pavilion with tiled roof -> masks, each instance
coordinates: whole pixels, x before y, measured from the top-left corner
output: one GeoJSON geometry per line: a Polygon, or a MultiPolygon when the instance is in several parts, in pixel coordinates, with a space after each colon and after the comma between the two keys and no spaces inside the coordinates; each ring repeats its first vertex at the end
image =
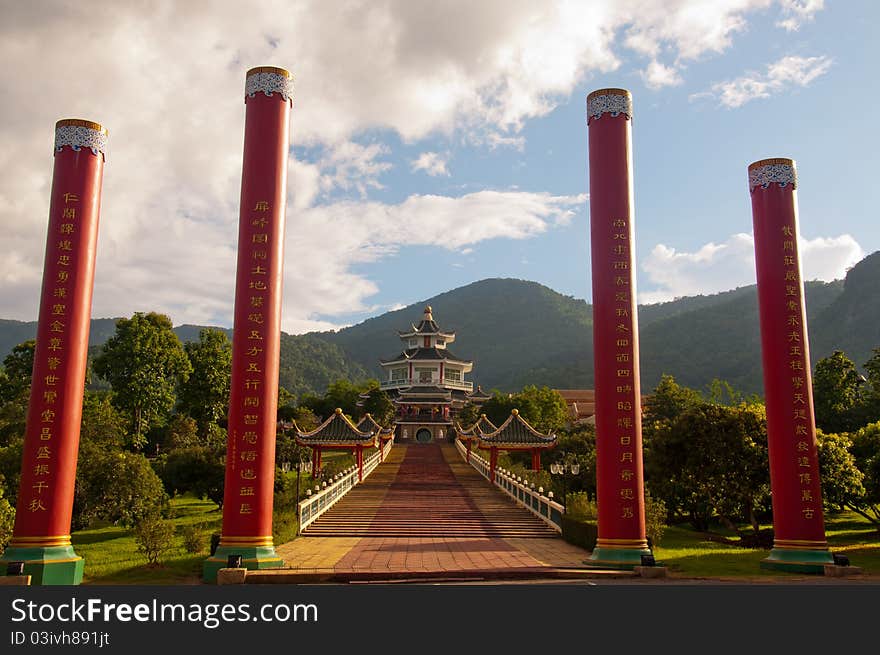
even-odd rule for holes
{"type": "Polygon", "coordinates": [[[365,448],[376,447],[378,443],[378,432],[371,426],[367,426],[368,429],[361,429],[357,426],[343,413],[341,408],[336,408],[335,412],[317,428],[309,432],[303,432],[293,423],[296,429],[295,440],[297,444],[311,448],[313,452],[312,470],[318,473],[321,469],[321,455],[323,450],[348,450],[354,453],[357,461],[359,481],[363,479],[363,452],[365,448]]]}
{"type": "Polygon", "coordinates": [[[513,409],[507,420],[494,431],[486,433],[476,428],[479,448],[490,451],[490,480],[494,482],[498,451],[530,451],[532,455],[532,470],[540,471],[540,454],[542,450],[554,447],[557,441],[557,435],[552,433],[544,434],[536,430],[522,417],[517,409],[513,409]]]}
{"type": "Polygon", "coordinates": [[[364,432],[369,431],[373,431],[377,438],[380,456],[380,461],[382,461],[382,451],[386,443],[394,438],[394,427],[383,427],[374,419],[370,413],[366,413],[357,424],[356,428],[360,431],[364,432]]]}
{"type": "Polygon", "coordinates": [[[486,416],[485,414],[481,414],[477,421],[467,429],[462,428],[460,424],[456,422],[455,427],[456,437],[465,444],[467,453],[467,461],[470,462],[470,455],[473,443],[479,440],[478,432],[493,432],[498,429],[486,416]]]}

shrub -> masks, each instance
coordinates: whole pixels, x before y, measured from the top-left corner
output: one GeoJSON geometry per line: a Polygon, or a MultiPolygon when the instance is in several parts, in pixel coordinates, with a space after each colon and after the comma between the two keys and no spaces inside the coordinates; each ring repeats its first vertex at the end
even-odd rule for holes
{"type": "Polygon", "coordinates": [[[587,493],[583,492],[577,492],[575,493],[568,493],[566,501],[566,514],[571,517],[584,521],[595,521],[597,517],[597,509],[595,503],[591,502],[587,493]]]}
{"type": "Polygon", "coordinates": [[[666,528],[666,523],[667,509],[665,503],[661,499],[652,497],[647,489],[645,492],[645,512],[646,534],[652,545],[655,546],[660,543],[666,528]]]}
{"type": "Polygon", "coordinates": [[[198,553],[202,551],[204,546],[204,540],[202,526],[198,524],[189,524],[181,526],[180,530],[183,541],[184,550],[189,553],[198,553]]]}
{"type": "Polygon", "coordinates": [[[149,516],[140,520],[135,526],[134,531],[135,541],[137,545],[137,551],[145,556],[149,565],[155,566],[160,564],[163,554],[173,547],[174,533],[174,527],[168,522],[156,516],[149,516]]]}
{"type": "Polygon", "coordinates": [[[2,485],[0,487],[0,551],[5,549],[12,537],[15,515],[15,509],[3,495],[2,485]]]}

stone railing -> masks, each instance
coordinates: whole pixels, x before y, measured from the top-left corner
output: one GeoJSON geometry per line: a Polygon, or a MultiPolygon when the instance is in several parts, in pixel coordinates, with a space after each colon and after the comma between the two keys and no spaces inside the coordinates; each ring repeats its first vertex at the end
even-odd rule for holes
{"type": "MultiPolygon", "coordinates": [[[[535,489],[534,484],[530,484],[500,468],[496,468],[494,484],[515,500],[518,504],[527,509],[540,518],[552,528],[558,532],[562,533],[562,516],[564,512],[564,508],[561,504],[554,501],[552,497],[544,494],[542,488],[535,489]]],[[[488,480],[491,478],[489,462],[478,454],[472,451],[470,455],[470,465],[488,480]]],[[[463,459],[467,462],[467,448],[461,441],[456,440],[456,446],[463,459]]]]}
{"type": "MultiPolygon", "coordinates": [[[[337,475],[322,488],[316,488],[315,492],[307,490],[308,497],[300,502],[298,507],[299,531],[301,532],[343,497],[358,484],[358,466],[352,466],[337,475]]],[[[380,464],[380,454],[378,450],[363,461],[363,476],[364,480],[380,464]]],[[[385,444],[381,456],[382,462],[387,457],[393,445],[393,438],[385,444]]]]}

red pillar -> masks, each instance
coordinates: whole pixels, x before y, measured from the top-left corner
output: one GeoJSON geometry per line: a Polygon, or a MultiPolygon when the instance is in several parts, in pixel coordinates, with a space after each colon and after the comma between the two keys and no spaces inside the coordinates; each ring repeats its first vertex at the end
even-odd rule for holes
{"type": "Polygon", "coordinates": [[[466,460],[468,464],[470,463],[471,449],[471,441],[469,438],[466,442],[467,456],[466,460]]]}
{"type": "Polygon", "coordinates": [[[360,444],[357,447],[357,457],[358,475],[358,479],[361,483],[363,479],[363,448],[360,444]]]}
{"type": "Polygon", "coordinates": [[[631,127],[632,117],[632,99],[628,90],[604,89],[590,93],[587,99],[589,144],[589,177],[597,454],[598,539],[591,558],[598,566],[630,566],[640,564],[640,555],[649,553],[645,530],[641,430],[640,384],[636,287],[631,127]]]}
{"type": "Polygon", "coordinates": [[[229,554],[242,554],[245,568],[272,568],[284,565],[273,549],[272,526],[276,412],[277,408],[287,170],[290,114],[292,102],[292,80],[287,70],[271,67],[260,67],[249,70],[246,76],[246,111],[238,244],[231,382],[222,532],[218,550],[205,564],[205,580],[213,580],[229,554]]]}
{"type": "Polygon", "coordinates": [[[498,453],[497,448],[491,446],[490,451],[490,481],[494,483],[495,479],[495,472],[497,465],[498,453]]]}
{"type": "Polygon", "coordinates": [[[540,471],[541,466],[540,463],[540,450],[534,449],[532,452],[532,471],[540,471]]]}
{"type": "Polygon", "coordinates": [[[825,538],[813,405],[808,336],[799,250],[799,232],[796,190],[797,180],[794,160],[777,158],[758,161],[748,167],[752,207],[768,437],[768,443],[774,527],[774,547],[762,567],[808,572],[823,573],[825,564],[834,563],[825,538]]]}
{"type": "Polygon", "coordinates": [[[107,131],[99,124],[77,119],[64,119],[56,124],[54,166],[36,345],[22,462],[21,476],[13,537],[1,561],[26,561],[25,573],[32,576],[33,584],[80,584],[84,563],[71,548],[70,533],[87,355],[104,159],[107,131]]]}

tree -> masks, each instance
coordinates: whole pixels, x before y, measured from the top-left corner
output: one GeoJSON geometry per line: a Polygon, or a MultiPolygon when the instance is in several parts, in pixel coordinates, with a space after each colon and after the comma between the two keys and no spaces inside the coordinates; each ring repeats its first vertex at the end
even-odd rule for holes
{"type": "Polygon", "coordinates": [[[16,345],[10,353],[3,359],[3,366],[4,378],[0,378],[0,403],[9,402],[21,397],[26,398],[30,389],[36,344],[35,340],[31,339],[16,345]]]}
{"type": "Polygon", "coordinates": [[[852,445],[850,451],[855,459],[857,467],[863,473],[863,484],[865,492],[858,503],[848,504],[848,507],[873,523],[880,531],[880,422],[875,422],[866,426],[851,434],[852,445]]]}
{"type": "Polygon", "coordinates": [[[174,405],[176,388],[178,384],[187,380],[192,368],[183,346],[173,331],[171,321],[167,316],[155,313],[135,313],[131,319],[121,319],[117,321],[115,334],[104,345],[93,366],[95,373],[109,382],[113,390],[113,404],[128,415],[132,445],[140,449],[146,443],[145,434],[152,425],[164,418],[174,405]]]}
{"type": "Polygon", "coordinates": [[[389,427],[394,418],[395,408],[387,393],[381,389],[379,382],[376,380],[371,380],[366,383],[366,388],[362,391],[362,395],[368,396],[362,402],[359,414],[361,417],[368,412],[376,422],[385,427],[389,427]]]}
{"type": "Polygon", "coordinates": [[[109,394],[105,392],[101,393],[86,391],[83,398],[83,406],[81,422],[80,439],[81,443],[89,443],[108,450],[118,450],[123,448],[127,441],[127,427],[125,417],[112,405],[109,394]]]}
{"type": "Polygon", "coordinates": [[[849,449],[853,445],[848,435],[827,434],[817,429],[817,449],[823,500],[823,504],[827,510],[841,510],[845,508],[860,505],[865,493],[863,483],[864,475],[857,467],[855,459],[849,449]]]}
{"type": "Polygon", "coordinates": [[[880,348],[875,348],[872,352],[872,356],[864,365],[868,388],[865,394],[862,420],[860,426],[880,420],[880,348]]]}
{"type": "Polygon", "coordinates": [[[830,356],[817,361],[813,378],[813,387],[814,409],[817,427],[825,432],[832,433],[847,432],[856,428],[854,412],[860,399],[861,378],[854,363],[841,350],[835,350],[830,356]]]}
{"type": "Polygon", "coordinates": [[[165,436],[162,442],[162,451],[169,452],[184,449],[199,447],[205,445],[200,438],[198,431],[198,426],[196,420],[184,414],[176,414],[169,422],[165,430],[165,436]]]}
{"type": "Polygon", "coordinates": [[[84,529],[97,520],[104,520],[117,524],[130,526],[149,516],[156,516],[167,507],[168,500],[162,482],[153,470],[148,460],[142,454],[123,451],[108,452],[100,447],[92,444],[84,444],[80,450],[76,479],[73,516],[75,529],[84,529]]]}
{"type": "Polygon", "coordinates": [[[759,515],[768,508],[770,495],[766,427],[766,418],[762,407],[754,405],[731,407],[708,403],[702,403],[687,410],[672,422],[661,423],[650,441],[646,442],[644,455],[646,478],[652,491],[671,510],[687,517],[696,530],[708,530],[710,519],[717,518],[743,537],[735,522],[742,520],[750,523],[756,535],[759,531],[759,515]]]}
{"type": "Polygon", "coordinates": [[[206,437],[209,425],[218,423],[226,414],[229,400],[232,354],[232,346],[225,333],[218,329],[207,328],[200,330],[199,341],[186,343],[184,347],[192,368],[192,373],[180,388],[180,409],[197,421],[200,436],[206,437]]]}
{"type": "Polygon", "coordinates": [[[225,474],[224,450],[198,446],[174,450],[161,458],[157,468],[166,491],[173,495],[190,492],[201,498],[207,498],[222,507],[223,501],[225,474]]]}
{"type": "Polygon", "coordinates": [[[691,408],[703,402],[701,394],[696,390],[677,384],[673,376],[664,374],[654,391],[646,400],[644,404],[644,416],[643,425],[647,426],[649,423],[660,421],[668,423],[677,419],[679,415],[691,408]]]}
{"type": "Polygon", "coordinates": [[[5,549],[12,537],[15,517],[15,509],[4,496],[3,485],[0,483],[0,552],[5,549]]]}

